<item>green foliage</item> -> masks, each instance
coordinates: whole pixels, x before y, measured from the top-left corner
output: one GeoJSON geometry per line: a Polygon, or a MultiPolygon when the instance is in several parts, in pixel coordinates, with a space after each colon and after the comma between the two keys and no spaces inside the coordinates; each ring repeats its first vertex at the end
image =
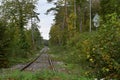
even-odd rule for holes
{"type": "Polygon", "coordinates": [[[64,61],[62,62],[66,61],[68,49],[64,46],[60,46],[58,45],[56,46],[50,45],[50,48],[49,55],[50,53],[53,58],[54,56],[54,60],[57,61],[64,61]],[[64,57],[63,58],[63,56],[64,56],[64,57]]]}
{"type": "MultiPolygon", "coordinates": [[[[52,26],[50,33],[50,40],[51,44],[58,45],[66,45],[67,41],[71,40],[69,39],[75,36],[77,34],[75,33],[82,32],[88,32],[89,30],[89,9],[88,5],[89,7],[89,2],[86,0],[65,0],[65,4],[63,0],[60,0],[56,2],[56,6],[57,7],[53,8],[50,9],[46,12],[55,11],[55,22],[52,26]]],[[[92,6],[93,4],[92,9],[92,19],[93,17],[97,10],[98,12],[100,5],[99,6],[99,1],[95,1],[95,0],[91,2],[93,3],[92,6]],[[95,4],[95,9],[94,7],[95,4]]],[[[95,27],[92,27],[92,30],[95,30],[95,27]]]]}
{"type": "Polygon", "coordinates": [[[61,30],[63,29],[58,26],[60,25],[54,25],[56,26],[52,26],[50,33],[50,43],[56,45],[64,45],[66,43],[65,39],[66,39],[65,35],[66,35],[64,30],[61,30]]]}
{"type": "Polygon", "coordinates": [[[100,2],[101,10],[100,11],[101,15],[104,19],[105,20],[106,19],[107,20],[105,17],[106,15],[114,13],[114,12],[117,13],[118,17],[120,13],[120,4],[119,6],[120,1],[118,0],[101,0],[100,2]]]}
{"type": "Polygon", "coordinates": [[[3,21],[0,21],[0,63],[3,63],[1,64],[0,64],[0,68],[3,67],[7,67],[8,60],[7,57],[7,50],[6,50],[8,47],[9,40],[6,36],[5,38],[6,33],[5,30],[6,30],[6,26],[1,22],[3,21]]]}
{"type": "Polygon", "coordinates": [[[68,41],[67,45],[68,44],[67,46],[69,47],[67,48],[71,50],[69,52],[71,53],[67,55],[72,57],[72,59],[70,58],[68,58],[72,60],[69,60],[73,62],[81,65],[82,64],[83,66],[84,62],[86,64],[84,61],[86,60],[86,56],[89,51],[90,47],[89,48],[91,41],[90,43],[90,39],[91,39],[95,36],[92,34],[96,34],[96,32],[88,33],[88,32],[80,34],[79,33],[69,41],[68,41]],[[72,50],[71,48],[72,45],[72,50]]]}
{"type": "MultiPolygon", "coordinates": [[[[86,74],[91,74],[95,77],[101,78],[105,77],[107,79],[113,78],[120,79],[119,74],[120,76],[120,58],[119,60],[120,54],[119,55],[120,51],[120,22],[119,18],[120,10],[120,4],[119,6],[120,1],[118,0],[92,0],[92,17],[91,17],[92,19],[95,13],[99,13],[102,20],[100,23],[100,27],[97,31],[93,31],[96,29],[93,27],[92,28],[92,32],[87,32],[89,28],[88,29],[89,21],[89,4],[90,3],[85,0],[76,0],[72,1],[66,0],[64,1],[68,3],[67,4],[61,3],[56,3],[56,12],[55,23],[52,27],[50,33],[51,38],[50,39],[51,44],[60,44],[64,41],[66,44],[63,45],[68,47],[67,48],[66,51],[60,52],[61,56],[63,54],[65,54],[65,58],[67,63],[77,64],[83,67],[83,69],[87,69],[86,70],[90,69],[90,71],[87,71],[86,74]],[[75,28],[74,21],[77,23],[75,28]],[[76,7],[76,16],[75,13],[75,5],[76,7]],[[64,16],[64,18],[61,18],[61,16],[64,16]],[[79,31],[81,32],[85,32],[83,33],[79,33],[79,31]],[[76,5],[75,3],[76,1],[76,5]]],[[[61,2],[63,1],[61,0],[60,0],[61,2]]]]}
{"type": "MultiPolygon", "coordinates": [[[[59,13],[56,13],[55,23],[52,27],[50,33],[51,38],[50,39],[51,44],[60,44],[64,41],[66,44],[63,45],[68,47],[67,48],[66,51],[60,52],[61,56],[64,52],[65,56],[64,58],[65,58],[67,63],[77,64],[83,67],[83,69],[87,69],[86,70],[90,69],[90,71],[87,71],[86,74],[93,74],[91,75],[98,78],[102,78],[104,77],[107,79],[113,78],[118,79],[120,79],[119,74],[120,76],[120,58],[119,60],[120,54],[119,55],[120,51],[120,22],[119,18],[120,10],[120,4],[119,6],[120,1],[118,0],[92,0],[92,19],[96,12],[99,13],[102,20],[100,26],[100,27],[97,31],[93,31],[96,29],[93,27],[92,28],[92,32],[87,32],[89,28],[88,29],[89,21],[89,14],[88,16],[89,10],[89,3],[85,0],[75,0],[76,2],[76,6],[75,4],[73,1],[65,0],[67,3],[68,4],[59,3],[54,10],[55,10],[59,13]],[[76,7],[77,14],[75,17],[75,13],[73,8],[75,5],[76,7]],[[75,20],[75,18],[77,23],[75,28],[74,22],[75,20]],[[65,16],[64,17],[62,20],[61,16],[65,16]],[[82,32],[84,33],[79,33],[79,31],[82,32]],[[67,11],[65,10],[63,9],[67,9],[67,11]],[[62,13],[64,10],[64,14],[62,13]],[[60,6],[63,5],[65,6],[60,6]]],[[[63,0],[59,0],[61,1],[63,0]]]]}
{"type": "Polygon", "coordinates": [[[89,71],[88,65],[86,61],[86,59],[85,55],[82,54],[83,55],[80,57],[77,56],[81,55],[80,53],[76,53],[81,51],[77,49],[79,48],[76,48],[75,44],[73,49],[73,45],[72,47],[70,47],[71,45],[69,42],[69,47],[63,46],[54,46],[50,47],[50,51],[49,52],[53,58],[55,62],[56,61],[62,62],[63,63],[56,67],[61,67],[59,68],[63,67],[67,70],[65,71],[72,75],[75,75],[81,77],[80,80],[84,79],[85,77],[85,80],[86,80],[90,77],[91,78],[88,74],[88,69],[89,71]]]}
{"type": "Polygon", "coordinates": [[[34,10],[36,9],[36,5],[35,5],[37,0],[26,0],[28,1],[23,0],[19,1],[20,0],[2,0],[0,6],[1,15],[0,18],[0,68],[3,67],[5,67],[9,65],[14,63],[16,59],[17,61],[19,62],[21,60],[17,60],[18,59],[27,58],[31,55],[33,54],[31,53],[36,51],[35,50],[38,50],[42,44],[42,38],[40,32],[39,33],[37,22],[39,21],[38,16],[38,12],[37,14],[34,10]],[[29,25],[27,25],[30,21],[31,19],[31,22],[33,18],[35,21],[31,23],[32,27],[34,27],[35,28],[27,29],[24,27],[29,25]],[[33,39],[32,32],[34,36],[34,38],[33,39]],[[34,40],[34,45],[33,43],[34,40]],[[35,46],[35,49],[34,48],[35,46]]]}
{"type": "Polygon", "coordinates": [[[114,78],[115,78],[119,79],[120,77],[119,78],[120,71],[120,58],[119,60],[120,54],[119,55],[120,49],[120,32],[119,34],[120,30],[120,27],[119,20],[116,15],[117,14],[110,14],[112,15],[108,15],[106,19],[110,19],[106,22],[104,22],[106,23],[102,25],[101,28],[98,33],[98,37],[97,35],[96,38],[94,38],[92,45],[90,48],[89,56],[89,60],[91,64],[92,69],[93,67],[93,72],[98,75],[96,76],[99,77],[114,78]]]}
{"type": "Polygon", "coordinates": [[[80,33],[76,33],[76,36],[75,36],[68,41],[67,42],[67,49],[65,51],[63,50],[62,49],[63,53],[59,53],[63,56],[64,54],[64,61],[68,63],[77,64],[81,66],[84,70],[89,70],[84,73],[87,75],[89,75],[89,73],[93,73],[91,74],[95,77],[102,78],[104,77],[108,79],[109,78],[115,78],[119,79],[120,70],[119,72],[120,66],[120,58],[119,60],[120,54],[119,55],[120,49],[120,28],[119,19],[118,19],[116,14],[114,13],[115,14],[111,14],[107,16],[106,15],[107,22],[103,21],[101,27],[98,31],[94,31],[90,33],[89,32],[78,34],[80,33]]]}
{"type": "Polygon", "coordinates": [[[84,77],[79,77],[75,75],[70,75],[65,73],[55,72],[47,70],[42,70],[44,71],[34,73],[28,72],[13,71],[11,74],[5,74],[1,76],[0,75],[0,79],[5,80],[9,79],[12,80],[57,80],[55,79],[60,80],[92,80],[92,79],[84,77]]]}
{"type": "Polygon", "coordinates": [[[102,24],[101,27],[97,32],[87,33],[78,34],[74,37],[68,42],[68,49],[70,49],[68,56],[68,60],[71,64],[71,62],[74,64],[80,64],[78,65],[83,66],[83,69],[86,68],[90,70],[86,72],[87,74],[92,73],[93,76],[98,78],[102,78],[105,77],[107,79],[113,78],[115,79],[119,79],[120,69],[120,58],[119,60],[120,54],[119,55],[120,49],[120,32],[120,27],[119,20],[116,15],[117,14],[111,14],[107,16],[106,19],[110,19],[106,21],[108,22],[103,22],[103,26],[102,24]],[[87,66],[88,66],[89,63],[89,67],[84,67],[87,66]],[[73,46],[72,48],[70,47],[73,46]]]}

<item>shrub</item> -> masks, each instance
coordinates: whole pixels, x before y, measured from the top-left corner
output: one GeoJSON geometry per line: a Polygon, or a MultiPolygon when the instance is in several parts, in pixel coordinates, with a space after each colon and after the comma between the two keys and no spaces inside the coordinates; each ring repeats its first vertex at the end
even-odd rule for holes
{"type": "Polygon", "coordinates": [[[99,30],[95,32],[94,31],[90,33],[89,32],[78,34],[69,41],[68,42],[68,49],[70,49],[68,56],[68,61],[71,63],[78,64],[84,68],[89,66],[91,69],[91,70],[86,72],[87,74],[89,73],[93,75],[95,77],[99,78],[103,78],[103,77],[108,79],[111,78],[120,79],[119,75],[120,75],[120,42],[120,21],[117,17],[115,13],[113,14],[107,15],[106,18],[108,20],[107,22],[103,22],[99,30]],[[71,47],[72,45],[72,49],[71,47]]]}
{"type": "Polygon", "coordinates": [[[116,14],[112,14],[105,17],[109,20],[108,21],[104,23],[101,27],[101,28],[98,32],[98,36],[95,37],[93,41],[93,43],[91,43],[91,45],[89,53],[90,56],[88,57],[90,64],[91,68],[92,67],[94,75],[95,73],[97,77],[102,78],[102,77],[109,78],[115,78],[120,79],[119,74],[120,76],[120,58],[119,60],[120,54],[120,26],[119,22],[120,22],[117,18],[116,14]]]}

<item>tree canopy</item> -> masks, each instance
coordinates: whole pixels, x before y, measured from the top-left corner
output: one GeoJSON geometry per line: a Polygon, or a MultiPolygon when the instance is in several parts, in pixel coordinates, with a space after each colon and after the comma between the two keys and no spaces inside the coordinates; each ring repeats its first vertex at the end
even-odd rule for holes
{"type": "Polygon", "coordinates": [[[1,62],[0,67],[5,67],[10,66],[7,64],[11,63],[11,59],[16,57],[21,57],[23,58],[29,56],[31,53],[31,51],[36,49],[39,48],[42,43],[42,38],[40,33],[38,29],[40,27],[37,24],[39,20],[38,15],[38,14],[35,9],[36,9],[37,0],[2,0],[0,6],[0,14],[1,12],[0,19],[0,64],[1,62]],[[31,27],[30,29],[25,28],[26,26],[31,27]],[[31,26],[28,26],[28,24],[30,25],[31,23],[31,26]]]}

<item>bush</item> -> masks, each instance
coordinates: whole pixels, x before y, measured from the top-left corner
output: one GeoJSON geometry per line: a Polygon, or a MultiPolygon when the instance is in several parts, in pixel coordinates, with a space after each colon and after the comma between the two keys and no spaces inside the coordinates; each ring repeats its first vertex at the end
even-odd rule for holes
{"type": "Polygon", "coordinates": [[[119,78],[120,80],[119,74],[120,76],[120,58],[119,60],[120,54],[119,55],[120,49],[120,26],[119,21],[116,16],[116,14],[111,14],[106,17],[108,20],[105,24],[101,26],[101,28],[98,32],[98,36],[95,37],[93,41],[93,43],[91,43],[91,45],[89,53],[90,56],[89,57],[90,66],[92,67],[94,75],[95,74],[97,75],[95,76],[102,78],[102,77],[109,78],[119,78]]]}
{"type": "Polygon", "coordinates": [[[86,58],[87,60],[87,53],[89,52],[90,46],[90,42],[91,44],[90,39],[91,39],[95,36],[93,35],[97,33],[96,32],[92,32],[92,33],[85,32],[85,33],[78,34],[69,41],[68,41],[67,45],[68,43],[67,47],[69,50],[68,58],[69,60],[68,61],[81,65],[82,63],[82,65],[87,63],[86,58]]]}
{"type": "Polygon", "coordinates": [[[120,75],[120,42],[120,22],[116,15],[117,14],[109,14],[111,15],[107,15],[106,19],[108,20],[107,22],[103,22],[103,24],[97,32],[93,32],[89,33],[90,32],[78,34],[69,41],[68,42],[68,49],[70,49],[68,56],[68,60],[71,64],[71,62],[75,64],[80,64],[78,65],[83,66],[83,68],[87,68],[88,66],[92,69],[91,70],[86,72],[87,74],[89,73],[93,75],[95,77],[99,78],[103,78],[103,77],[107,79],[113,78],[118,79],[120,79],[119,75],[120,75]],[[71,47],[72,45],[72,49],[71,47]]]}

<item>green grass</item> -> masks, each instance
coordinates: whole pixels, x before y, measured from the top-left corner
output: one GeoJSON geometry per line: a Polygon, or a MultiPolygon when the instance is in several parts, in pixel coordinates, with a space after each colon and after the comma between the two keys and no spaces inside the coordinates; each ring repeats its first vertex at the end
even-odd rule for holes
{"type": "Polygon", "coordinates": [[[35,50],[37,51],[31,51],[31,53],[28,53],[27,57],[18,57],[20,56],[10,57],[9,60],[9,67],[14,65],[27,63],[31,61],[35,58],[36,58],[36,55],[37,57],[40,53],[40,50],[35,50]]]}
{"type": "Polygon", "coordinates": [[[49,54],[51,54],[51,56],[55,59],[53,60],[60,61],[65,61],[66,59],[66,55],[67,51],[65,47],[61,46],[50,46],[50,49],[49,54]],[[64,56],[64,57],[63,58],[63,56],[64,56]]]}
{"type": "MultiPolygon", "coordinates": [[[[38,72],[32,73],[34,72],[22,72],[15,70],[17,71],[11,71],[7,70],[9,71],[4,71],[4,74],[1,75],[0,73],[0,80],[93,80],[93,79],[88,77],[85,75],[83,74],[85,73],[84,69],[83,69],[79,66],[78,66],[74,64],[65,64],[67,63],[64,64],[59,66],[61,69],[61,67],[65,67],[66,69],[70,71],[70,73],[60,72],[54,72],[49,70],[45,70],[38,72]],[[77,66],[77,68],[75,67],[77,66]]],[[[62,56],[65,55],[66,55],[66,49],[63,47],[58,47],[60,46],[56,47],[51,48],[51,49],[49,53],[51,54],[53,59],[59,62],[64,62],[65,58],[65,57],[62,56]]]]}
{"type": "Polygon", "coordinates": [[[0,80],[92,80],[92,79],[84,77],[85,76],[79,77],[75,75],[66,74],[66,73],[55,72],[48,70],[42,70],[44,71],[36,72],[37,73],[30,72],[26,72],[14,71],[7,73],[7,72],[1,75],[0,76],[0,80]]]}
{"type": "Polygon", "coordinates": [[[83,77],[78,77],[75,79],[70,78],[72,79],[70,80],[90,80],[86,77],[91,76],[89,74],[89,70],[87,66],[89,65],[85,65],[78,63],[70,62],[74,59],[70,60],[72,59],[68,57],[69,53],[72,51],[74,51],[74,49],[72,49],[72,48],[68,50],[69,49],[65,49],[67,48],[63,46],[51,46],[49,53],[51,54],[53,59],[57,61],[65,63],[64,64],[59,66],[61,67],[65,67],[63,68],[67,69],[67,71],[71,72],[68,74],[72,75],[81,76],[83,77]]]}

